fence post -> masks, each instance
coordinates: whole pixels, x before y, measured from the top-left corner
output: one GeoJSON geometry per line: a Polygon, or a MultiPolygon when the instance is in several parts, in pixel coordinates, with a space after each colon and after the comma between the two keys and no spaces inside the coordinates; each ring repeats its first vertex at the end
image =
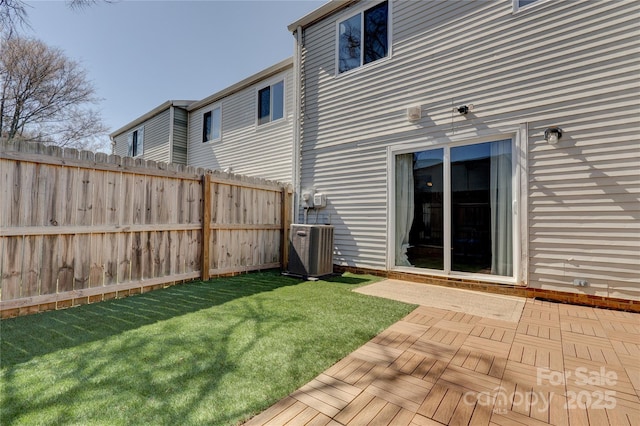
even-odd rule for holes
{"type": "Polygon", "coordinates": [[[206,281],[209,279],[210,253],[210,243],[209,245],[211,230],[211,174],[205,173],[202,177],[203,212],[202,219],[202,247],[201,270],[201,280],[206,281]]]}
{"type": "Polygon", "coordinates": [[[291,220],[290,216],[291,212],[291,194],[289,186],[282,187],[281,219],[282,227],[280,232],[281,244],[281,268],[286,271],[288,267],[289,249],[289,231],[291,220]]]}

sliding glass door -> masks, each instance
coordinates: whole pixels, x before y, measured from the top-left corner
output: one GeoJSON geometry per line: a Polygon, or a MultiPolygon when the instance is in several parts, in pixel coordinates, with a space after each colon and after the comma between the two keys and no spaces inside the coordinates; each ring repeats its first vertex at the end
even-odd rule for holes
{"type": "Polygon", "coordinates": [[[395,155],[395,265],[431,269],[447,272],[461,272],[487,274],[513,277],[513,160],[511,139],[450,147],[445,147],[395,155]]]}

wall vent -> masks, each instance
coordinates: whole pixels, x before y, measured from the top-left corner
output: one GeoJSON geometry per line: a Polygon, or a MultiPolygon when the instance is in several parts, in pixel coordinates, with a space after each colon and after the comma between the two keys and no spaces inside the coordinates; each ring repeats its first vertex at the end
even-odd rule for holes
{"type": "Polygon", "coordinates": [[[307,278],[316,278],[333,273],[333,257],[334,227],[330,225],[324,225],[292,224],[290,230],[290,239],[288,272],[293,275],[297,275],[307,278]]]}
{"type": "Polygon", "coordinates": [[[421,116],[422,110],[420,106],[415,106],[407,108],[407,119],[410,121],[417,121],[421,119],[421,116]]]}

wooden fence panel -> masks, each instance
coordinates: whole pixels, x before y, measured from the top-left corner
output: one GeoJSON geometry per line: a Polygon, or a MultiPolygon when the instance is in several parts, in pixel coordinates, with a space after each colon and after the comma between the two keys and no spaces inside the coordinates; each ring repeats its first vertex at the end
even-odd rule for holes
{"type": "Polygon", "coordinates": [[[65,307],[137,292],[146,287],[198,278],[277,267],[281,265],[283,241],[289,221],[291,190],[279,183],[132,158],[5,141],[0,143],[0,313],[4,317],[46,309],[65,307]]]}
{"type": "Polygon", "coordinates": [[[207,203],[210,230],[208,234],[208,261],[204,260],[208,266],[210,275],[248,271],[281,265],[281,240],[285,234],[282,229],[287,220],[280,217],[289,212],[283,208],[283,188],[276,186],[269,187],[263,183],[257,183],[246,178],[235,182],[220,180],[213,181],[208,184],[210,198],[207,203]]]}

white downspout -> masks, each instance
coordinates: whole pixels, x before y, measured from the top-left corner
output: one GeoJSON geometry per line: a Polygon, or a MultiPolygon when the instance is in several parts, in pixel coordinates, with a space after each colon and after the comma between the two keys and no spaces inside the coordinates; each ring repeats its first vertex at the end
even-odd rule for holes
{"type": "Polygon", "coordinates": [[[301,71],[302,39],[302,27],[298,26],[295,32],[294,57],[294,78],[295,82],[294,87],[294,120],[292,156],[292,181],[294,192],[294,199],[292,203],[292,223],[298,223],[298,217],[300,193],[301,155],[301,135],[302,131],[301,120],[301,80],[302,76],[301,71]]]}

